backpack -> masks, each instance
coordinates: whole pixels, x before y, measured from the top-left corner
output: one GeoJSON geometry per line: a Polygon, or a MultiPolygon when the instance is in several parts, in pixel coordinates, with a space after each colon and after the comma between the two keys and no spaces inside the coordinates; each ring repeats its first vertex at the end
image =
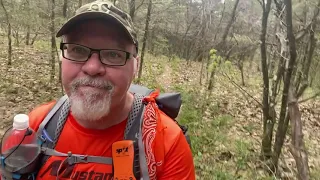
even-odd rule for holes
{"type": "MultiPolygon", "coordinates": [[[[143,116],[146,104],[143,100],[146,96],[147,97],[156,91],[143,86],[135,84],[131,84],[129,91],[135,95],[135,100],[127,122],[124,139],[133,140],[135,144],[134,153],[134,174],[137,179],[143,178],[143,180],[149,180],[148,167],[146,162],[145,151],[142,141],[141,126],[143,120],[143,116]]],[[[67,95],[65,95],[59,99],[41,123],[37,132],[39,137],[41,138],[43,142],[42,146],[49,149],[42,158],[40,168],[47,161],[50,156],[58,155],[63,156],[70,156],[65,154],[54,152],[55,146],[60,135],[68,115],[69,109],[64,107],[70,106],[67,95]]],[[[182,102],[180,93],[161,93],[154,99],[159,109],[176,122],[181,129],[191,149],[191,141],[187,132],[188,131],[187,127],[180,124],[176,120],[179,113],[182,102]]],[[[87,156],[85,161],[96,162],[102,162],[108,164],[112,164],[112,159],[105,157],[97,157],[87,156]]],[[[77,163],[84,161],[81,155],[76,155],[70,163],[77,163]]]]}

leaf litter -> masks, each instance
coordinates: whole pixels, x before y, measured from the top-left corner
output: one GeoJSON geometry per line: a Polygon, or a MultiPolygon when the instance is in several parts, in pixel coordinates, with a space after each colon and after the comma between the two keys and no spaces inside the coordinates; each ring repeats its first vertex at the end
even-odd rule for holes
{"type": "MultiPolygon", "coordinates": [[[[208,166],[212,164],[218,164],[213,167],[228,168],[234,172],[236,167],[244,178],[246,175],[246,170],[240,167],[241,163],[239,156],[249,158],[245,162],[247,167],[255,170],[256,176],[261,176],[265,175],[259,169],[259,164],[258,157],[261,145],[262,127],[262,112],[260,106],[251,98],[245,95],[224,77],[218,74],[215,79],[214,88],[209,98],[209,102],[204,113],[203,121],[193,123],[198,124],[202,127],[209,127],[215,130],[218,125],[216,136],[217,135],[222,137],[212,137],[201,128],[197,129],[189,129],[197,136],[202,136],[207,138],[208,143],[213,143],[215,149],[210,149],[211,145],[203,145],[203,154],[200,150],[195,156],[195,162],[199,163],[198,167],[208,170],[208,172],[217,172],[208,166]],[[248,149],[248,155],[240,152],[243,148],[248,149]],[[220,141],[214,141],[211,139],[220,139],[220,141]]],[[[58,64],[56,63],[56,75],[54,81],[50,83],[50,78],[49,53],[37,50],[31,47],[17,48],[13,49],[13,57],[12,66],[8,68],[7,63],[5,46],[0,47],[0,112],[2,119],[0,130],[1,135],[7,127],[10,126],[13,116],[18,113],[27,113],[38,105],[57,98],[61,96],[60,84],[58,80],[58,64]]],[[[151,77],[149,82],[156,80],[158,84],[162,86],[165,91],[173,91],[175,86],[182,86],[192,92],[196,92],[200,95],[206,93],[206,87],[199,84],[201,64],[196,62],[187,63],[186,61],[173,61],[163,58],[159,59],[148,56],[146,63],[149,68],[144,69],[145,80],[151,77]],[[153,75],[157,72],[157,76],[153,75]]],[[[302,113],[303,131],[309,157],[309,163],[311,171],[319,171],[320,163],[320,106],[319,99],[307,101],[299,105],[302,113]]],[[[291,140],[287,138],[282,153],[280,165],[286,177],[295,177],[295,162],[288,149],[291,140]]],[[[262,88],[260,77],[250,74],[250,78],[246,80],[247,84],[244,89],[256,99],[261,99],[261,92],[262,88]]],[[[239,76],[235,76],[230,73],[230,75],[238,84],[240,81],[239,76]]],[[[195,108],[202,106],[199,104],[194,104],[195,108]]]]}

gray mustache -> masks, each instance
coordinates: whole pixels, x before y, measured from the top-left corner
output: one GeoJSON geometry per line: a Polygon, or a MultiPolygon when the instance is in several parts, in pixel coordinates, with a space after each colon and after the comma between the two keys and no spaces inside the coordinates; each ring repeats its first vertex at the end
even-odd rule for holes
{"type": "Polygon", "coordinates": [[[113,85],[108,81],[103,80],[99,79],[89,78],[81,78],[74,80],[71,84],[72,89],[74,90],[78,88],[80,86],[90,86],[103,89],[110,90],[108,91],[113,90],[113,85]]]}

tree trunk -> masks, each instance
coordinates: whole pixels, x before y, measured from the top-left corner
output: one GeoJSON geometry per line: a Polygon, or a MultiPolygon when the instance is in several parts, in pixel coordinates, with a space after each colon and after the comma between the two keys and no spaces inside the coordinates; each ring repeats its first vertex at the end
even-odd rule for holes
{"type": "Polygon", "coordinates": [[[207,81],[209,78],[209,69],[211,62],[212,64],[211,57],[211,53],[208,53],[207,57],[206,68],[206,74],[205,77],[207,81]]]}
{"type": "Polygon", "coordinates": [[[296,55],[297,57],[296,48],[295,37],[293,33],[292,20],[292,5],[291,0],[284,0],[285,5],[286,9],[286,15],[287,35],[290,51],[290,57],[288,65],[288,67],[285,74],[284,81],[284,85],[282,95],[282,101],[279,120],[276,135],[275,143],[274,147],[273,164],[274,166],[270,168],[275,172],[277,172],[278,166],[278,162],[282,147],[284,142],[285,136],[287,131],[288,123],[289,122],[286,117],[288,99],[288,95],[289,89],[291,85],[292,73],[294,67],[296,63],[296,55]]]}
{"type": "Polygon", "coordinates": [[[63,17],[66,18],[67,18],[67,12],[68,4],[68,0],[64,0],[63,7],[63,17]]]}
{"type": "Polygon", "coordinates": [[[211,91],[213,88],[214,82],[215,72],[215,68],[213,68],[213,69],[210,76],[208,88],[208,91],[211,91]]]}
{"type": "Polygon", "coordinates": [[[138,82],[139,84],[142,74],[142,69],[144,58],[146,45],[149,31],[149,23],[151,18],[152,4],[152,0],[149,0],[147,12],[147,14],[145,28],[145,32],[143,38],[143,43],[141,52],[141,56],[139,68],[138,77],[138,82]]]}
{"type": "Polygon", "coordinates": [[[132,20],[133,21],[134,21],[135,9],[135,0],[130,0],[129,3],[129,15],[131,16],[132,20]]]}
{"type": "MultiPolygon", "coordinates": [[[[155,43],[151,43],[149,49],[150,49],[150,53],[155,56],[157,55],[157,52],[155,51],[156,45],[155,47],[155,43]]],[[[149,36],[152,40],[153,38],[154,40],[155,36],[156,33],[155,32],[157,28],[156,25],[150,30],[151,32],[149,36]]]]}
{"type": "MultiPolygon", "coordinates": [[[[295,84],[296,94],[297,98],[299,98],[304,92],[304,91],[309,84],[310,86],[309,77],[309,73],[313,55],[315,47],[316,47],[316,40],[314,31],[317,27],[317,22],[316,20],[318,16],[320,11],[319,12],[320,1],[318,1],[318,4],[314,11],[314,15],[311,22],[309,30],[308,29],[309,35],[309,40],[307,46],[306,44],[306,49],[304,53],[303,52],[304,58],[302,64],[302,69],[298,73],[295,84]]],[[[306,11],[306,9],[303,10],[306,11]]],[[[307,13],[305,12],[304,12],[305,14],[307,13]]]]}
{"type": "MultiPolygon", "coordinates": [[[[268,70],[269,74],[268,74],[270,77],[273,76],[275,69],[276,64],[276,60],[277,54],[278,54],[276,49],[278,48],[276,47],[275,47],[272,45],[270,49],[270,52],[268,58],[269,66],[268,64],[269,69],[268,70]]],[[[278,24],[277,22],[274,28],[274,34],[276,34],[278,30],[278,24]]]]}
{"type": "Polygon", "coordinates": [[[222,56],[224,57],[225,55],[225,51],[224,53],[225,47],[226,39],[228,35],[231,28],[231,26],[235,20],[236,14],[236,10],[238,6],[240,0],[236,0],[236,1],[233,8],[231,18],[227,25],[225,30],[224,31],[224,35],[223,33],[222,39],[219,44],[218,47],[218,55],[222,56]]]}
{"type": "Polygon", "coordinates": [[[50,15],[51,21],[50,31],[51,33],[51,64],[50,62],[51,66],[50,81],[53,82],[55,74],[55,58],[56,48],[55,31],[55,21],[54,23],[55,17],[55,11],[54,13],[55,5],[55,0],[51,0],[51,17],[50,15]]]}
{"type": "Polygon", "coordinates": [[[308,156],[303,138],[302,126],[301,117],[301,113],[298,106],[297,97],[294,96],[293,88],[291,88],[290,90],[289,88],[288,107],[288,112],[290,119],[290,120],[292,127],[292,134],[291,132],[292,140],[289,150],[295,159],[298,172],[298,180],[309,180],[310,178],[310,173],[308,163],[308,156]]]}
{"type": "Polygon", "coordinates": [[[81,7],[83,3],[82,0],[79,0],[78,3],[78,8],[80,8],[81,7]]]}
{"type": "Polygon", "coordinates": [[[233,23],[235,19],[236,11],[237,8],[240,0],[236,0],[236,1],[233,8],[231,18],[227,25],[227,26],[222,37],[222,43],[224,43],[227,37],[227,36],[229,33],[231,26],[233,23]]]}
{"type": "Polygon", "coordinates": [[[262,29],[260,38],[261,44],[260,49],[261,47],[261,67],[263,78],[264,85],[263,90],[263,135],[262,140],[261,157],[264,159],[268,159],[271,157],[272,153],[272,133],[274,122],[272,122],[272,118],[269,115],[269,85],[267,60],[266,43],[266,38],[268,19],[269,14],[271,5],[271,0],[267,0],[265,5],[264,1],[263,2],[263,10],[262,25],[262,29]]]}
{"type": "Polygon", "coordinates": [[[29,45],[30,43],[30,25],[28,25],[27,28],[27,32],[25,42],[26,45],[29,45]]]}
{"type": "Polygon", "coordinates": [[[239,63],[239,66],[238,66],[241,73],[242,86],[245,86],[244,74],[243,67],[243,61],[245,60],[241,59],[239,63]]]}
{"type": "Polygon", "coordinates": [[[203,72],[205,65],[205,63],[204,58],[201,63],[201,69],[199,75],[200,75],[199,80],[199,84],[201,87],[202,83],[203,72]]]}
{"type": "Polygon", "coordinates": [[[7,25],[7,31],[8,47],[8,65],[11,66],[12,64],[12,45],[11,30],[11,24],[9,19],[9,15],[4,5],[3,0],[0,0],[1,5],[4,11],[7,25]]]}
{"type": "Polygon", "coordinates": [[[20,44],[19,41],[20,43],[19,38],[19,28],[15,29],[17,30],[13,30],[13,36],[15,39],[15,45],[19,47],[20,44]]]}
{"type": "MultiPolygon", "coordinates": [[[[197,52],[196,61],[199,62],[203,62],[204,54],[206,47],[206,39],[207,23],[208,23],[207,18],[206,1],[203,0],[202,3],[202,7],[201,24],[201,30],[199,30],[199,33],[197,37],[201,37],[197,39],[197,43],[196,44],[197,48],[197,52]]],[[[203,63],[202,64],[203,66],[203,63]]]]}
{"type": "Polygon", "coordinates": [[[310,87],[313,87],[313,85],[315,77],[317,77],[318,69],[319,67],[320,69],[320,62],[318,61],[316,61],[314,67],[314,71],[315,72],[311,73],[312,75],[310,78],[310,87]]]}
{"type": "MultiPolygon", "coordinates": [[[[28,22],[26,35],[25,44],[28,45],[30,44],[30,30],[31,28],[29,23],[28,22]]],[[[27,9],[29,17],[31,17],[31,12],[29,0],[26,0],[26,5],[27,3],[28,11],[27,9]]]]}
{"type": "Polygon", "coordinates": [[[223,6],[222,15],[221,15],[219,23],[216,28],[217,29],[213,39],[215,42],[218,32],[220,32],[220,26],[224,17],[225,11],[225,3],[224,1],[223,6]]]}
{"type": "Polygon", "coordinates": [[[33,45],[38,35],[38,32],[36,32],[36,33],[32,39],[32,40],[30,44],[31,45],[33,45]]]}
{"type": "MultiPolygon", "coordinates": [[[[309,73],[313,55],[316,45],[316,41],[315,34],[314,30],[317,29],[317,22],[315,17],[312,23],[309,31],[310,33],[310,40],[308,44],[308,48],[307,61],[303,66],[302,73],[303,71],[303,80],[301,80],[307,84],[310,84],[308,83],[309,77],[309,73]]],[[[303,94],[304,90],[302,89],[301,88],[298,92],[297,97],[298,98],[303,94]]],[[[317,16],[319,15],[319,11],[320,1],[318,3],[318,7],[316,7],[316,12],[317,16]]]]}
{"type": "Polygon", "coordinates": [[[301,61],[300,63],[302,67],[301,70],[299,70],[296,74],[295,85],[294,89],[295,87],[295,92],[298,92],[300,88],[301,83],[303,84],[305,83],[303,79],[304,79],[305,74],[303,73],[303,69],[305,69],[307,59],[307,55],[309,51],[310,47],[310,43],[312,42],[309,42],[309,44],[308,42],[306,46],[305,44],[305,49],[300,53],[302,57],[300,61],[301,61]]]}

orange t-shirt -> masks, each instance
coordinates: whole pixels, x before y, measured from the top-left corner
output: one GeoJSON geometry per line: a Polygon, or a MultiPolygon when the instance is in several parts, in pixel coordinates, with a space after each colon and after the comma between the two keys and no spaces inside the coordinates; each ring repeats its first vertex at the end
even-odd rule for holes
{"type": "MultiPolygon", "coordinates": [[[[150,121],[143,123],[144,132],[143,137],[145,145],[146,157],[148,161],[148,169],[150,176],[150,180],[156,179],[161,180],[195,180],[195,172],[192,154],[188,144],[179,126],[167,116],[160,111],[160,122],[163,128],[160,130],[155,127],[157,122],[150,121]],[[164,152],[157,152],[158,149],[162,149],[164,152]],[[159,137],[154,134],[159,134],[159,137]]],[[[70,151],[75,154],[110,157],[112,156],[112,142],[123,140],[127,119],[118,124],[103,130],[87,129],[78,124],[70,112],[55,149],[60,152],[66,153],[70,151]]],[[[52,156],[40,170],[37,176],[36,180],[55,180],[58,173],[60,179],[68,179],[105,180],[109,180],[113,179],[112,174],[112,166],[103,164],[89,163],[76,164],[68,167],[60,166],[62,162],[67,158],[52,156]],[[57,169],[60,169],[59,174],[57,169]]],[[[37,131],[40,124],[55,102],[50,102],[34,109],[29,115],[31,128],[37,131]]]]}

